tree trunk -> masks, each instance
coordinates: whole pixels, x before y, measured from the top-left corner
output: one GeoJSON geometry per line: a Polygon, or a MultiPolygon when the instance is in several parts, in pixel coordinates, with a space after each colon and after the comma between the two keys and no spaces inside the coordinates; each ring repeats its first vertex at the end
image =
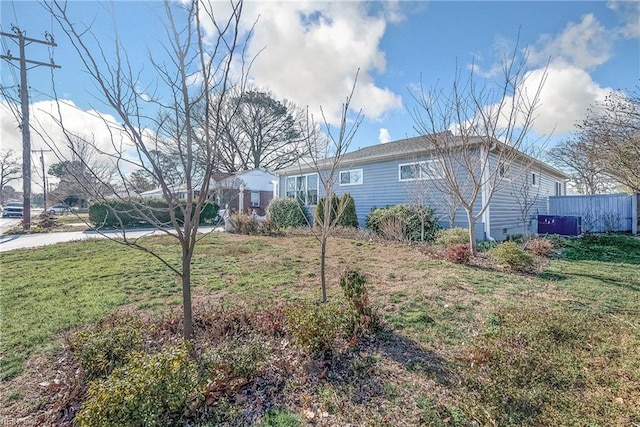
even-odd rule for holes
{"type": "Polygon", "coordinates": [[[183,305],[184,328],[183,332],[185,340],[191,340],[193,336],[192,306],[191,297],[191,263],[193,254],[191,249],[183,247],[182,264],[182,283],[183,305]]]}
{"type": "Polygon", "coordinates": [[[326,245],[327,239],[326,234],[323,230],[323,234],[321,240],[321,254],[320,265],[321,285],[322,297],[321,302],[324,303],[327,301],[326,289],[325,268],[326,249],[326,245]]]}
{"type": "Polygon", "coordinates": [[[469,238],[470,256],[477,256],[477,245],[475,237],[475,230],[476,226],[475,221],[472,210],[465,209],[467,214],[468,224],[469,238]]]}

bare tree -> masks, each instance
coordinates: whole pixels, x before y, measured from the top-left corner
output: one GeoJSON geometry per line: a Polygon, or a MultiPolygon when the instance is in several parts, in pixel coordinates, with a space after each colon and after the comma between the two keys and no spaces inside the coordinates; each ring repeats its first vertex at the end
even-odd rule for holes
{"type": "Polygon", "coordinates": [[[304,128],[306,119],[305,111],[289,100],[277,100],[272,93],[260,90],[254,86],[241,93],[236,94],[229,99],[230,104],[224,111],[229,115],[225,128],[225,141],[219,154],[219,169],[231,173],[252,169],[263,168],[275,170],[290,166],[310,152],[309,140],[305,138],[304,128]]]}
{"type": "MultiPolygon", "coordinates": [[[[439,220],[446,218],[450,228],[455,227],[455,222],[457,214],[461,207],[457,198],[450,194],[434,194],[433,188],[430,184],[428,180],[415,180],[407,182],[406,188],[408,199],[411,203],[417,206],[433,208],[439,216],[439,220]]],[[[424,240],[424,227],[426,218],[421,216],[422,224],[422,240],[424,240]]]]}
{"type": "Polygon", "coordinates": [[[307,122],[307,128],[306,132],[309,155],[300,162],[312,168],[316,173],[324,193],[325,200],[322,204],[323,211],[321,215],[316,215],[315,237],[320,243],[320,267],[321,289],[321,302],[327,302],[326,283],[326,257],[327,241],[332,231],[338,224],[346,208],[346,198],[339,198],[337,206],[332,203],[342,159],[347,152],[363,118],[361,110],[352,118],[349,113],[350,106],[357,82],[357,73],[351,91],[342,105],[340,119],[340,125],[336,133],[329,123],[322,109],[324,134],[315,124],[311,116],[307,122]]]}
{"type": "Polygon", "coordinates": [[[522,154],[534,148],[527,137],[532,127],[545,78],[530,92],[525,89],[527,75],[525,71],[526,57],[518,59],[516,46],[511,57],[503,59],[501,79],[493,85],[481,84],[473,71],[465,78],[457,71],[451,89],[446,92],[436,87],[430,90],[421,89],[413,95],[416,105],[412,111],[415,128],[420,135],[428,152],[428,160],[417,164],[417,170],[406,169],[409,178],[429,180],[435,190],[457,200],[467,216],[471,254],[475,255],[477,251],[475,235],[476,223],[486,211],[494,194],[498,191],[507,187],[513,178],[510,165],[520,163],[523,171],[534,162],[533,157],[522,154]]]}
{"type": "Polygon", "coordinates": [[[60,179],[56,189],[52,191],[51,196],[59,202],[63,202],[69,206],[76,205],[86,208],[97,193],[106,196],[113,194],[111,186],[106,184],[110,182],[115,173],[115,169],[113,165],[98,154],[95,148],[95,138],[87,136],[71,134],[66,132],[67,142],[66,146],[70,154],[69,158],[51,165],[48,170],[48,174],[60,179]]]}
{"type": "MultiPolygon", "coordinates": [[[[0,153],[0,190],[5,189],[5,186],[11,182],[20,178],[22,171],[22,165],[18,157],[13,150],[2,150],[0,153]]],[[[0,204],[4,203],[4,192],[0,191],[0,204]]]]}
{"type": "Polygon", "coordinates": [[[129,184],[134,191],[139,194],[148,191],[153,190],[156,186],[153,180],[153,176],[143,169],[137,169],[128,176],[129,184]]]}
{"type": "Polygon", "coordinates": [[[546,155],[547,161],[569,175],[578,193],[583,194],[590,194],[606,193],[612,191],[616,186],[617,182],[607,173],[596,145],[589,135],[580,133],[573,138],[563,141],[549,150],[546,155]]]}
{"type": "MultiPolygon", "coordinates": [[[[533,178],[532,174],[528,173],[524,175],[520,175],[520,179],[513,180],[510,193],[516,203],[518,210],[520,222],[523,228],[523,241],[527,241],[530,233],[529,232],[531,225],[531,213],[539,201],[540,191],[539,183],[533,182],[533,179],[540,179],[538,178],[533,178]]],[[[540,177],[537,173],[536,177],[540,177]]]]}
{"type": "Polygon", "coordinates": [[[621,91],[614,92],[607,96],[604,102],[595,104],[591,109],[585,121],[579,125],[580,133],[593,143],[594,150],[597,154],[602,169],[609,175],[614,177],[634,192],[640,192],[640,86],[638,86],[628,94],[621,91]]]}
{"type": "MultiPolygon", "coordinates": [[[[67,10],[74,4],[56,1],[44,4],[61,26],[83,62],[86,71],[98,89],[97,97],[112,109],[119,123],[104,122],[111,135],[110,147],[93,147],[116,167],[116,177],[103,184],[110,189],[111,197],[128,204],[126,215],[135,216],[178,240],[181,250],[180,262],[164,258],[145,245],[144,240],[128,238],[123,221],[119,243],[144,251],[157,258],[181,279],[182,287],[185,338],[190,339],[193,333],[191,298],[191,266],[197,243],[201,237],[198,232],[202,212],[209,201],[211,178],[214,172],[213,166],[225,131],[220,110],[234,84],[244,85],[243,76],[236,76],[237,84],[232,79],[231,73],[239,45],[238,26],[242,9],[241,1],[225,4],[226,18],[217,13],[218,2],[164,2],[164,24],[166,40],[159,48],[166,54],[162,60],[150,53],[145,73],[135,69],[125,48],[125,43],[115,31],[114,46],[107,49],[89,29],[79,26],[67,10]],[[162,222],[137,194],[136,189],[128,178],[128,172],[143,169],[157,182],[168,205],[164,212],[171,219],[162,222]],[[172,181],[158,153],[171,153],[181,177],[178,183],[172,181]],[[215,33],[212,37],[204,37],[204,19],[215,33]],[[141,88],[156,88],[150,93],[142,93],[141,88]]],[[[102,201],[113,215],[125,214],[112,206],[104,192],[94,194],[95,200],[102,201]]],[[[61,160],[67,160],[66,149],[58,149],[54,140],[49,143],[61,160]]],[[[61,113],[57,119],[67,135],[71,136],[61,113]]]]}

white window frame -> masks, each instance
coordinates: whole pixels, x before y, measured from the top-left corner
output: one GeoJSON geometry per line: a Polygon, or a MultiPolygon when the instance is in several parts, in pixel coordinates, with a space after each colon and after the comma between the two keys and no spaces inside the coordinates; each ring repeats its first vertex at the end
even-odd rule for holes
{"type": "Polygon", "coordinates": [[[556,181],[555,182],[555,196],[562,196],[564,191],[564,186],[562,182],[556,181]]]}
{"type": "Polygon", "coordinates": [[[363,169],[353,169],[349,170],[339,171],[339,186],[345,186],[362,185],[363,183],[363,169]],[[354,173],[358,173],[360,178],[358,182],[351,182],[351,178],[354,173]],[[347,183],[343,183],[342,181],[343,174],[349,174],[350,181],[347,183]]]}
{"type": "Polygon", "coordinates": [[[250,199],[251,197],[250,203],[251,207],[260,207],[261,192],[259,191],[251,191],[250,199]],[[254,201],[254,196],[257,195],[257,201],[254,201]]]}
{"type": "Polygon", "coordinates": [[[293,198],[297,198],[297,193],[301,192],[304,196],[303,203],[306,205],[316,205],[319,198],[319,184],[320,180],[317,173],[309,173],[311,174],[306,174],[287,176],[285,179],[285,197],[293,198]],[[310,203],[310,191],[315,190],[309,188],[309,177],[316,177],[315,194],[315,203],[310,203]],[[297,185],[299,177],[301,179],[302,189],[298,189],[297,185]],[[293,182],[293,190],[291,193],[289,185],[290,180],[294,181],[293,182]]]}
{"type": "Polygon", "coordinates": [[[407,163],[403,163],[398,165],[398,178],[399,182],[406,182],[422,180],[444,179],[444,171],[441,164],[438,160],[427,160],[425,161],[419,161],[407,163]],[[402,178],[402,168],[406,166],[414,167],[417,172],[419,176],[412,178],[402,178]],[[426,172],[426,165],[435,165],[439,169],[441,169],[441,173],[439,177],[435,177],[426,172]]]}

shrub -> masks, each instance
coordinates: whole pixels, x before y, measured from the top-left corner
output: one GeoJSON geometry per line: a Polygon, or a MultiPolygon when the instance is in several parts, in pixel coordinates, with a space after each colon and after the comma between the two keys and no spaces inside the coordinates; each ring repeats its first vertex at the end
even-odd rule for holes
{"type": "Polygon", "coordinates": [[[517,243],[513,241],[506,241],[489,250],[489,254],[494,263],[513,269],[518,270],[526,269],[532,267],[534,264],[534,260],[532,256],[519,247],[517,243]]]}
{"type": "Polygon", "coordinates": [[[470,248],[468,244],[455,244],[448,247],[445,251],[444,257],[447,261],[458,264],[468,264],[470,259],[470,248]]]}
{"type": "Polygon", "coordinates": [[[477,244],[477,250],[481,252],[486,252],[493,248],[494,248],[499,244],[495,241],[483,240],[485,241],[478,241],[477,244]]]}
{"type": "Polygon", "coordinates": [[[77,333],[71,340],[71,349],[81,365],[87,379],[103,378],[109,375],[114,368],[122,366],[127,362],[134,351],[141,351],[143,346],[144,330],[139,322],[127,319],[123,320],[107,321],[92,330],[77,333]]]}
{"type": "MultiPolygon", "coordinates": [[[[165,200],[161,199],[138,199],[140,200],[127,202],[119,200],[110,200],[92,204],[89,208],[89,220],[94,227],[123,227],[144,225],[150,223],[144,219],[145,215],[154,219],[152,224],[159,224],[166,226],[171,224],[171,218],[169,210],[169,206],[165,200]]],[[[211,223],[217,217],[219,209],[219,205],[209,202],[203,205],[200,215],[200,224],[211,223]]],[[[175,213],[178,222],[182,223],[185,219],[181,208],[176,206],[175,213]]],[[[196,202],[194,201],[192,214],[195,213],[196,202]]]]}
{"type": "Polygon", "coordinates": [[[307,209],[301,201],[291,198],[275,198],[277,199],[272,199],[267,208],[267,213],[274,226],[280,229],[309,226],[309,222],[307,218],[307,209]]]}
{"type": "Polygon", "coordinates": [[[554,246],[551,240],[544,238],[535,238],[530,240],[525,244],[525,248],[527,249],[535,255],[540,256],[548,256],[554,247],[554,246]]]}
{"type": "Polygon", "coordinates": [[[468,229],[459,227],[445,229],[437,231],[435,238],[435,244],[441,245],[447,247],[455,245],[465,244],[469,244],[469,233],[468,229]]]}
{"type": "MultiPolygon", "coordinates": [[[[326,197],[320,197],[316,206],[314,214],[314,226],[320,226],[324,221],[326,197]]],[[[340,202],[338,196],[333,192],[331,199],[331,205],[329,209],[329,224],[333,224],[337,215],[339,211],[339,204],[340,202]]]]}
{"type": "Polygon", "coordinates": [[[81,426],[115,425],[122,426],[154,426],[177,425],[185,410],[193,400],[192,394],[200,388],[197,365],[190,358],[186,344],[179,346],[166,348],[162,353],[151,355],[136,354],[124,367],[116,368],[106,380],[96,380],[89,383],[87,393],[88,397],[83,408],[76,416],[76,422],[81,426]]]}
{"type": "Polygon", "coordinates": [[[343,212],[338,225],[345,227],[353,227],[357,228],[359,224],[356,211],[355,201],[350,193],[346,193],[341,196],[341,202],[343,206],[343,212]]]}
{"type": "Polygon", "coordinates": [[[251,235],[258,234],[261,228],[259,222],[253,215],[244,213],[234,212],[229,217],[229,221],[235,232],[240,234],[251,235]]]}
{"type": "MultiPolygon", "coordinates": [[[[348,192],[339,197],[333,192],[331,199],[330,220],[330,224],[335,224],[336,226],[347,227],[358,227],[358,222],[354,199],[348,192]],[[342,212],[337,222],[334,220],[342,207],[342,212]]],[[[314,218],[314,225],[319,226],[324,219],[324,209],[326,197],[321,197],[316,207],[314,218]]]]}
{"type": "Polygon", "coordinates": [[[408,240],[407,233],[407,227],[404,219],[394,216],[389,216],[384,218],[380,221],[379,228],[379,233],[385,238],[389,240],[404,241],[408,240]]]}
{"type": "Polygon", "coordinates": [[[297,344],[313,351],[324,352],[332,349],[336,340],[344,329],[345,325],[344,318],[344,309],[338,305],[329,303],[317,304],[305,302],[288,307],[285,311],[285,316],[294,339],[297,344]]]}
{"type": "Polygon", "coordinates": [[[368,293],[366,286],[367,278],[356,270],[345,270],[340,278],[340,285],[343,291],[344,295],[350,306],[350,323],[351,331],[355,336],[359,332],[368,330],[373,326],[377,324],[377,319],[374,318],[374,314],[369,304],[368,293]]]}
{"type": "Polygon", "coordinates": [[[413,205],[400,205],[372,209],[367,216],[365,223],[367,228],[377,233],[382,234],[384,224],[390,221],[400,222],[404,224],[406,239],[412,241],[433,241],[438,228],[438,223],[435,217],[433,209],[421,206],[413,205]],[[396,218],[396,220],[390,220],[387,218],[396,218]]]}

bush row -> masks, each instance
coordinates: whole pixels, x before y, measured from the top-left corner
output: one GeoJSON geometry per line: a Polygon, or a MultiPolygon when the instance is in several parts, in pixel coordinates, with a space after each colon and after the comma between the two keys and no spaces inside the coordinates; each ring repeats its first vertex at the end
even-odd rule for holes
{"type": "MultiPolygon", "coordinates": [[[[148,224],[167,226],[171,225],[171,218],[169,205],[164,199],[141,199],[131,201],[111,200],[92,204],[89,209],[89,220],[94,227],[109,227],[136,226],[148,224]]],[[[215,203],[209,202],[204,204],[200,214],[200,224],[212,223],[218,214],[219,206],[215,203]]],[[[186,205],[182,203],[174,208],[175,215],[179,223],[183,223],[184,219],[183,209],[186,205]]],[[[197,203],[193,201],[192,218],[195,213],[197,203]]]]}

